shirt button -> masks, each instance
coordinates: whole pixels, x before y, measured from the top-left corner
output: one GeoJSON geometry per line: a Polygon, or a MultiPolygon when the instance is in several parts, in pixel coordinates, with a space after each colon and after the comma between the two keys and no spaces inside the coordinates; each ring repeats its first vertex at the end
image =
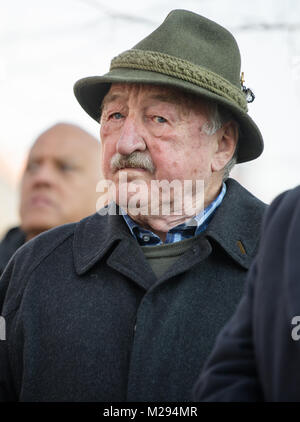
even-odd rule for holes
{"type": "Polygon", "coordinates": [[[150,236],[149,235],[145,235],[144,234],[143,239],[145,242],[149,242],[150,238],[150,236]]]}

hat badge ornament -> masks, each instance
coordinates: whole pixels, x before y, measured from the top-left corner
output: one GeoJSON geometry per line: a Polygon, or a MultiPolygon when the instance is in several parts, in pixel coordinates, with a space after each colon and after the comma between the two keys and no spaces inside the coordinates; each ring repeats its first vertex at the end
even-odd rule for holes
{"type": "Polygon", "coordinates": [[[242,90],[245,95],[247,103],[252,103],[254,101],[255,97],[254,93],[253,92],[250,88],[247,88],[244,84],[245,81],[244,76],[244,72],[241,72],[241,88],[242,90]]]}

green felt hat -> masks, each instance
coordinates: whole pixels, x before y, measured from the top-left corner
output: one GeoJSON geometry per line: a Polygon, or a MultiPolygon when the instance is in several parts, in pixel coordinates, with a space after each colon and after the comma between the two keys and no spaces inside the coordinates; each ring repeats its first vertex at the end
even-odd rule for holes
{"type": "Polygon", "coordinates": [[[238,122],[240,131],[237,155],[237,163],[246,162],[256,158],[263,152],[263,141],[262,136],[257,126],[247,113],[247,94],[241,83],[240,66],[240,53],[236,42],[231,33],[213,21],[192,12],[183,10],[174,10],[169,14],[161,25],[148,36],[131,49],[124,52],[112,60],[109,72],[102,76],[94,76],[81,79],[74,84],[74,92],[77,99],[83,108],[92,118],[99,121],[101,104],[112,83],[142,83],[168,86],[177,88],[217,102],[231,111],[238,122]]]}

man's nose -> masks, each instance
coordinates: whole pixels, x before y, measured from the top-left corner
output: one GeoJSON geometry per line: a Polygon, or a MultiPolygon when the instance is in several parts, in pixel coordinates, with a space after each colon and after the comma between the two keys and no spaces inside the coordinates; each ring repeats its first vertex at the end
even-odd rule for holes
{"type": "Polygon", "coordinates": [[[133,117],[127,116],[124,123],[122,127],[121,133],[116,146],[117,152],[123,155],[128,155],[136,151],[146,151],[147,147],[143,134],[143,130],[142,123],[133,117]]]}
{"type": "Polygon", "coordinates": [[[49,186],[53,184],[54,183],[55,175],[53,170],[51,166],[44,164],[40,164],[34,171],[31,175],[31,182],[33,186],[49,186]]]}

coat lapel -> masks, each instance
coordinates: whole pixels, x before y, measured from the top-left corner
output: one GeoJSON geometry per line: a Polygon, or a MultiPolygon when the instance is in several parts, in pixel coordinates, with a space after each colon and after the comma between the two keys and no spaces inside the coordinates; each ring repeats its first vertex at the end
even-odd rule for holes
{"type": "Polygon", "coordinates": [[[141,287],[146,290],[155,282],[156,278],[145,258],[143,253],[135,238],[131,234],[122,216],[120,215],[110,215],[102,216],[95,214],[81,221],[76,228],[74,236],[73,249],[75,269],[78,275],[82,275],[93,267],[96,263],[102,259],[106,259],[106,263],[112,268],[135,282],[141,287]]]}
{"type": "Polygon", "coordinates": [[[141,287],[147,290],[157,281],[156,277],[146,259],[140,247],[134,238],[127,238],[120,241],[117,247],[112,252],[107,261],[107,265],[137,283],[141,287]]]}

